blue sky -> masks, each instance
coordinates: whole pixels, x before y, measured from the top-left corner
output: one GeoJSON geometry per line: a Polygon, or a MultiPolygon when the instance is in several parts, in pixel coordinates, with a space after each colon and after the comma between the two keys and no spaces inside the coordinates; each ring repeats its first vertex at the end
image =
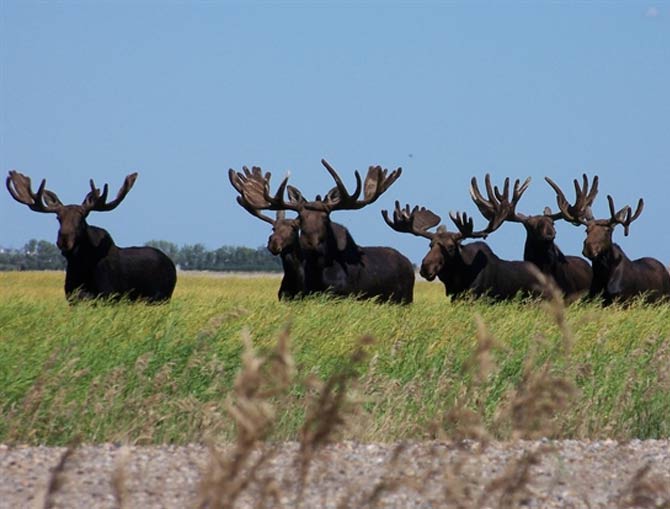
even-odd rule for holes
{"type": "MultiPolygon", "coordinates": [[[[670,2],[467,2],[259,3],[236,2],[41,2],[0,0],[0,169],[16,169],[32,177],[36,186],[43,177],[65,203],[80,203],[88,190],[88,178],[117,190],[126,174],[137,170],[140,177],[122,205],[111,213],[92,213],[88,222],[107,228],[120,246],[134,245],[161,238],[181,244],[200,242],[211,248],[226,245],[264,246],[270,229],[236,205],[226,170],[252,164],[273,172],[275,184],[290,169],[292,183],[310,198],[333,187],[319,160],[325,156],[352,187],[354,168],[364,172],[370,164],[404,168],[402,176],[377,203],[359,211],[333,213],[333,219],[348,226],[360,245],[393,245],[418,263],[427,250],[427,240],[394,232],[383,223],[379,210],[392,207],[394,200],[427,206],[447,220],[449,210],[467,210],[484,226],[468,196],[469,178],[490,172],[497,182],[507,176],[534,179],[517,210],[530,214],[555,205],[554,193],[542,179],[547,174],[572,194],[571,180],[584,172],[601,177],[601,192],[594,208],[597,216],[608,214],[606,195],[611,193],[620,207],[643,196],[647,205],[626,239],[618,229],[614,237],[631,257],[652,256],[670,263],[670,2]]],[[[33,212],[0,192],[0,246],[19,247],[32,238],[56,240],[56,217],[33,212]]],[[[521,225],[506,224],[488,240],[502,257],[521,259],[525,235],[521,225]]],[[[584,229],[559,223],[557,241],[566,253],[581,253],[584,229]]]]}

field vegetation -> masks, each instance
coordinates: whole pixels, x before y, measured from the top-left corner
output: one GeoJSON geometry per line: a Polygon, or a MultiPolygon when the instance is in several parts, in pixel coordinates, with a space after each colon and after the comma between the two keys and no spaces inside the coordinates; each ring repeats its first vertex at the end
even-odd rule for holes
{"type": "Polygon", "coordinates": [[[448,302],[440,284],[417,282],[414,304],[405,307],[322,297],[287,303],[277,302],[278,279],[181,275],[172,301],[166,305],[87,303],[69,307],[63,295],[63,274],[58,272],[0,273],[0,442],[55,445],[108,442],[143,444],[241,440],[245,437],[318,443],[321,437],[383,442],[441,437],[495,439],[550,437],[561,438],[670,438],[670,306],[635,303],[626,308],[578,302],[566,308],[557,300],[548,304],[523,300],[494,304],[483,301],[448,302]]]}

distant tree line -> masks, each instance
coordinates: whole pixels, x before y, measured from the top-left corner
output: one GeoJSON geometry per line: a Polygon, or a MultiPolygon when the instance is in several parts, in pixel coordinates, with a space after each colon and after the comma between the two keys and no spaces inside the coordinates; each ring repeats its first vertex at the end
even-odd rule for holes
{"type": "MultiPolygon", "coordinates": [[[[145,244],[157,248],[166,253],[181,270],[242,271],[282,272],[281,259],[270,254],[265,247],[252,248],[237,246],[223,246],[217,249],[209,250],[202,244],[184,245],[180,247],[171,242],[160,240],[153,240],[145,244]]],[[[65,270],[65,260],[58,249],[53,243],[43,240],[32,239],[20,249],[12,249],[0,248],[0,271],[19,270],[65,270]]]]}

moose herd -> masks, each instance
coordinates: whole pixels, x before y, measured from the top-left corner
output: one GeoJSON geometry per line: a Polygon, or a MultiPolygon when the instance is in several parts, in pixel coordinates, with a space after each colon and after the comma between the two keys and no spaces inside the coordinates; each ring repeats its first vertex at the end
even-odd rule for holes
{"type": "MultiPolygon", "coordinates": [[[[530,177],[511,186],[508,177],[500,188],[492,183],[489,174],[484,177],[485,195],[480,191],[476,178],[471,179],[470,196],[487,224],[482,230],[475,230],[473,218],[464,212],[448,213],[457,231],[448,231],[437,214],[422,206],[401,205],[397,200],[392,214],[382,209],[383,220],[393,230],[430,239],[430,247],[420,266],[420,275],[430,281],[437,278],[444,284],[446,295],[454,299],[469,296],[503,300],[520,296],[543,297],[547,287],[539,279],[550,279],[569,302],[582,297],[600,300],[604,305],[641,298],[651,302],[670,298],[670,274],[662,262],[648,257],[631,261],[611,237],[616,226],[621,224],[627,237],[631,223],[639,217],[645,204],[641,198],[634,213],[629,205],[617,211],[612,197],[608,195],[610,218],[595,219],[590,210],[598,192],[598,176],[589,184],[586,174],[581,185],[574,179],[575,199],[572,205],[555,181],[544,177],[556,194],[558,213],[545,208],[542,214],[528,215],[516,211],[518,203],[530,184],[530,177]],[[499,258],[484,240],[505,222],[521,223],[526,231],[523,261],[510,261],[499,258]],[[559,220],[586,227],[583,255],[589,260],[564,254],[555,242],[555,221],[559,220]]],[[[323,158],[321,162],[336,184],[325,195],[309,200],[284,177],[273,195],[270,184],[271,174],[257,167],[229,170],[229,179],[238,196],[236,201],[249,213],[273,226],[266,248],[281,259],[284,273],[278,293],[280,301],[323,293],[403,304],[412,303],[415,277],[413,264],[395,248],[358,246],[345,226],[331,220],[331,213],[340,210],[358,210],[375,202],[402,174],[401,167],[391,172],[378,166],[370,166],[365,179],[355,170],[356,189],[350,193],[334,168],[323,158]],[[274,219],[264,211],[276,212],[274,219]],[[287,212],[296,216],[288,219],[287,212]]],[[[163,252],[151,247],[117,247],[106,230],[86,224],[90,211],[111,211],[121,203],[134,184],[138,173],[128,175],[114,200],[108,201],[108,185],[101,192],[91,179],[90,189],[81,205],[64,205],[53,191],[46,189],[45,179],[33,193],[30,177],[11,170],[5,184],[11,196],[34,211],[56,214],[60,224],[56,243],[66,260],[65,295],[70,302],[97,297],[164,302],[170,299],[176,283],[176,266],[163,252]]]]}

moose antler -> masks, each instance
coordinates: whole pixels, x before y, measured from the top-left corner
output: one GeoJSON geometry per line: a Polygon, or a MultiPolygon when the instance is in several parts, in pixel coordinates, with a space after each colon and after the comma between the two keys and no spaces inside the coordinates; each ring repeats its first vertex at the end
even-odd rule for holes
{"type": "Polygon", "coordinates": [[[621,224],[624,228],[624,235],[628,236],[630,224],[640,216],[644,206],[644,201],[640,197],[635,213],[632,213],[631,207],[627,205],[625,206],[617,212],[615,212],[614,200],[609,194],[607,197],[611,216],[608,222],[612,227],[617,224],[621,224]]]}
{"type": "Polygon", "coordinates": [[[472,199],[483,216],[487,219],[497,217],[500,221],[523,222],[527,217],[516,212],[516,206],[521,197],[528,187],[531,181],[530,176],[521,184],[520,180],[516,179],[514,184],[511,201],[509,197],[509,188],[510,180],[508,176],[505,180],[502,193],[497,186],[493,187],[490,181],[490,174],[485,174],[485,183],[488,199],[484,198],[478,187],[476,178],[472,176],[470,190],[470,194],[472,199]]]}
{"type": "Polygon", "coordinates": [[[489,219],[489,223],[485,229],[477,231],[474,231],[474,227],[473,218],[464,212],[450,212],[449,217],[456,226],[459,231],[461,239],[472,238],[486,238],[491,233],[498,229],[505,219],[500,214],[496,213],[489,219]]]}
{"type": "Polygon", "coordinates": [[[270,219],[265,216],[260,216],[256,213],[260,210],[299,210],[295,203],[284,201],[283,195],[287,186],[288,176],[285,177],[280,184],[274,196],[270,195],[270,185],[271,173],[267,171],[264,175],[260,167],[254,166],[250,171],[248,167],[244,166],[242,172],[236,172],[233,168],[229,169],[229,179],[234,188],[239,192],[238,203],[244,207],[251,213],[264,220],[270,219]],[[252,209],[250,210],[247,205],[252,209]]]}
{"type": "Polygon", "coordinates": [[[82,207],[87,211],[109,211],[115,209],[123,200],[134,184],[138,174],[137,172],[127,175],[115,199],[107,203],[108,188],[108,184],[104,184],[102,194],[95,184],[92,178],[90,180],[91,191],[87,195],[82,203],[82,207]]]}
{"type": "Polygon", "coordinates": [[[549,177],[544,178],[554,190],[557,196],[557,203],[561,213],[554,218],[561,218],[577,225],[584,224],[593,218],[591,211],[591,206],[598,192],[598,175],[593,178],[591,189],[589,191],[588,177],[583,173],[583,185],[580,187],[578,180],[574,179],[574,184],[576,197],[574,205],[570,205],[560,187],[549,177]]]}
{"type": "Polygon", "coordinates": [[[32,192],[30,177],[26,176],[15,170],[11,170],[6,180],[6,186],[11,196],[17,201],[28,206],[33,211],[45,213],[57,213],[63,205],[55,193],[46,189],[46,179],[43,179],[36,193],[32,192]]]}
{"type": "Polygon", "coordinates": [[[323,202],[329,210],[354,210],[359,209],[376,201],[397,179],[402,174],[402,169],[398,168],[389,174],[387,169],[384,169],[380,166],[370,166],[363,185],[361,187],[361,178],[359,172],[355,170],[356,186],[355,191],[351,194],[349,194],[341,179],[334,168],[323,158],[321,162],[336,182],[336,187],[329,191],[323,201],[323,202]],[[363,198],[359,199],[362,190],[363,192],[363,198]]]}
{"type": "Polygon", "coordinates": [[[435,233],[427,231],[441,222],[440,217],[424,207],[415,206],[410,212],[410,205],[408,204],[402,209],[398,200],[396,202],[392,222],[389,218],[388,211],[383,209],[381,212],[386,223],[393,229],[402,233],[409,233],[430,239],[434,237],[435,233]]]}
{"type": "Polygon", "coordinates": [[[261,174],[261,169],[258,167],[253,167],[251,172],[247,167],[243,167],[244,174],[238,174],[232,169],[229,170],[229,178],[232,185],[240,194],[237,198],[237,202],[248,212],[254,216],[274,226],[275,222],[272,218],[261,213],[259,208],[255,207],[249,200],[248,196],[264,196],[264,191],[267,180],[268,183],[271,175],[267,172],[264,178],[261,174]],[[248,182],[248,192],[245,192],[245,184],[241,183],[243,178],[248,182]]]}

